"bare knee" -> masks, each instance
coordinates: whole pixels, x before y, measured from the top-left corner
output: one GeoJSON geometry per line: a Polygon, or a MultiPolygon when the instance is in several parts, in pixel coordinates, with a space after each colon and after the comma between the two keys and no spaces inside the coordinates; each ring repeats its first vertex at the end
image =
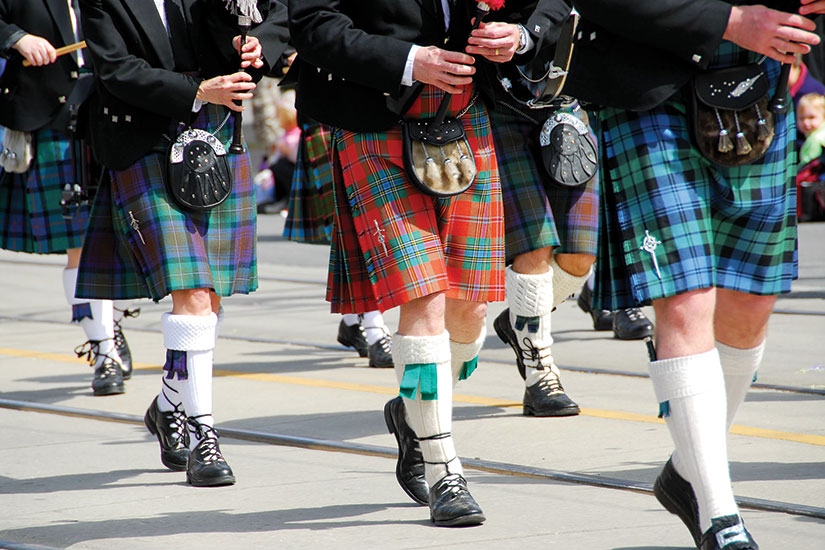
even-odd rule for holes
{"type": "Polygon", "coordinates": [[[465,343],[473,342],[478,339],[486,320],[487,306],[487,302],[475,302],[452,299],[447,299],[445,320],[447,329],[450,333],[452,340],[465,343]]]}
{"type": "Polygon", "coordinates": [[[445,329],[445,297],[443,291],[434,294],[413,300],[400,306],[399,311],[399,334],[413,336],[432,336],[442,334],[445,329]]]}
{"type": "Polygon", "coordinates": [[[581,277],[588,274],[595,260],[595,256],[583,254],[564,254],[560,253],[555,255],[556,263],[566,272],[577,277],[581,277]]]}
{"type": "Polygon", "coordinates": [[[658,357],[662,359],[692,355],[708,351],[714,347],[713,319],[715,303],[715,288],[709,288],[691,291],[671,297],[655,300],[653,304],[656,315],[655,337],[658,357]]]}
{"type": "Polygon", "coordinates": [[[517,273],[535,275],[546,273],[550,269],[552,254],[552,248],[546,247],[517,255],[514,259],[512,265],[512,269],[517,273]]]}
{"type": "Polygon", "coordinates": [[[173,303],[173,314],[184,315],[208,315],[213,312],[212,307],[211,293],[209,289],[203,288],[197,289],[176,290],[171,292],[173,303]]]}

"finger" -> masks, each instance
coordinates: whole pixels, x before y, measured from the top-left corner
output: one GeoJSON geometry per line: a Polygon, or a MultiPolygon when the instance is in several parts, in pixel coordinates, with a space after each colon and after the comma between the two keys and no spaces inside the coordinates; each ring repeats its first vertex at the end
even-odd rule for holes
{"type": "Polygon", "coordinates": [[[461,52],[445,51],[440,58],[444,61],[466,65],[473,65],[475,62],[474,58],[468,55],[461,52]]]}
{"type": "Polygon", "coordinates": [[[772,47],[766,52],[763,52],[769,57],[778,61],[782,63],[793,63],[795,58],[793,55],[787,54],[772,47]]]}
{"type": "Polygon", "coordinates": [[[770,42],[770,46],[777,50],[791,55],[796,53],[803,54],[807,53],[811,50],[808,45],[775,38],[770,42]]]}
{"type": "Polygon", "coordinates": [[[245,72],[239,71],[227,76],[230,82],[238,83],[241,82],[247,82],[252,80],[252,76],[245,72]]]}
{"type": "Polygon", "coordinates": [[[783,13],[778,22],[783,25],[795,27],[810,31],[816,30],[816,25],[812,20],[797,14],[789,14],[783,13]]]}
{"type": "Polygon", "coordinates": [[[473,75],[476,71],[475,67],[469,65],[465,65],[452,63],[446,63],[438,66],[437,69],[438,71],[458,75],[473,75]]]}
{"type": "Polygon", "coordinates": [[[233,100],[237,100],[241,101],[245,100],[252,99],[253,95],[254,94],[248,93],[233,93],[232,96],[233,100]]]}
{"type": "Polygon", "coordinates": [[[447,73],[441,76],[440,80],[450,85],[456,86],[460,86],[471,85],[473,81],[472,78],[458,76],[447,73]]]}
{"type": "Polygon", "coordinates": [[[776,36],[786,41],[814,45],[818,44],[821,40],[817,34],[809,32],[792,27],[781,27],[776,31],[776,36]]]}

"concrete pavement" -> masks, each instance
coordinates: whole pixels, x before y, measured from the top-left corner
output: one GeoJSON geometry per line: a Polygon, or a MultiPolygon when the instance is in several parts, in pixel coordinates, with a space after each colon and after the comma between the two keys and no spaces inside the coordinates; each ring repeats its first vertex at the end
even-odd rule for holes
{"type": "MultiPolygon", "coordinates": [[[[688,531],[646,492],[672,447],[666,428],[655,416],[657,407],[649,380],[645,379],[645,348],[640,342],[622,342],[595,331],[572,300],[561,305],[554,316],[556,356],[568,394],[583,407],[576,418],[537,419],[520,416],[521,385],[510,350],[498,341],[490,324],[503,305],[490,306],[488,339],[476,374],[457,387],[454,433],[459,453],[468,460],[467,478],[489,521],[479,528],[437,529],[429,523],[427,510],[412,503],[394,482],[394,439],[386,431],[380,410],[397,389],[393,371],[367,368],[367,362],[334,342],[338,319],[323,301],[328,248],[286,242],[279,238],[282,221],[278,215],[260,218],[259,245],[261,285],[259,292],[226,300],[226,320],[215,356],[215,414],[219,426],[242,435],[255,432],[280,446],[224,436],[222,447],[239,480],[233,487],[202,489],[186,486],[184,474],[166,471],[158,459],[157,443],[142,426],[142,415],[159,388],[163,349],[158,323],[171,303],[140,302],[141,317],[125,321],[125,330],[138,365],[124,395],[99,398],[90,395],[91,370],[70,352],[84,340],[80,328],[67,324],[68,312],[60,286],[62,259],[0,252],[0,272],[6,287],[0,313],[0,389],[0,439],[0,548],[438,548],[691,549],[688,531]],[[357,452],[324,452],[326,441],[357,452]],[[516,475],[483,471],[494,463],[516,475]],[[615,480],[632,490],[599,487],[615,480]],[[30,410],[42,406],[58,407],[51,413],[30,410]],[[115,422],[94,415],[115,416],[115,422]]],[[[770,329],[768,352],[759,380],[763,388],[782,387],[794,390],[758,389],[750,393],[728,441],[735,494],[758,507],[791,510],[794,514],[744,509],[743,516],[763,550],[824,548],[825,525],[825,311],[825,223],[801,226],[800,277],[791,296],[780,298],[770,329]]],[[[398,317],[390,311],[388,321],[393,327],[398,317]]]]}

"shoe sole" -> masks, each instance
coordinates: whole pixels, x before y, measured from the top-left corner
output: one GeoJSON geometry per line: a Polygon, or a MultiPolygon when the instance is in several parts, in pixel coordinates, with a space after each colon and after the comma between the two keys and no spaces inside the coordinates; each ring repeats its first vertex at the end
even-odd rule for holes
{"type": "Polygon", "coordinates": [[[669,512],[677,516],[688,529],[698,548],[700,544],[701,533],[696,532],[695,527],[690,520],[690,515],[686,513],[683,509],[670,495],[664,488],[657,477],[654,483],[653,489],[654,495],[659,503],[669,512]]]}
{"type": "Polygon", "coordinates": [[[168,469],[174,471],[182,471],[186,470],[186,463],[181,464],[169,461],[164,455],[160,436],[156,428],[149,418],[147,413],[144,417],[144,423],[149,432],[156,437],[161,448],[161,463],[168,469]]]}
{"type": "Polygon", "coordinates": [[[362,349],[356,346],[352,341],[343,339],[339,335],[336,340],[342,345],[356,350],[359,356],[363,358],[368,356],[368,349],[362,349]]]}
{"type": "Polygon", "coordinates": [[[116,395],[125,393],[125,387],[121,384],[119,385],[102,388],[97,389],[93,388],[93,396],[101,396],[116,395]]]}
{"type": "MultiPolygon", "coordinates": [[[[526,379],[526,375],[518,360],[518,358],[521,352],[518,346],[518,343],[510,340],[508,333],[503,326],[501,328],[499,320],[503,318],[500,316],[493,321],[494,329],[497,335],[502,342],[510,346],[516,355],[516,363],[517,369],[522,379],[526,379]]],[[[505,323],[509,321],[501,321],[505,323]]]]}
{"type": "Polygon", "coordinates": [[[221,486],[234,485],[236,482],[234,475],[229,475],[218,477],[213,479],[198,481],[192,480],[187,473],[187,483],[196,487],[216,487],[221,486]]]}
{"type": "MultiPolygon", "coordinates": [[[[429,505],[429,501],[423,501],[416,496],[401,480],[400,471],[402,467],[400,459],[400,450],[399,453],[399,458],[397,459],[396,470],[396,477],[399,484],[406,494],[415,502],[420,505],[425,506],[429,505]]],[[[401,446],[400,437],[397,432],[397,427],[396,427],[390,411],[390,407],[389,402],[384,408],[384,416],[386,425],[389,431],[396,439],[397,448],[400,449],[401,446]]]]}
{"type": "Polygon", "coordinates": [[[549,411],[535,411],[532,407],[524,406],[523,409],[523,416],[542,417],[558,417],[575,416],[580,414],[580,409],[578,406],[549,411]]]}
{"type": "Polygon", "coordinates": [[[374,368],[393,368],[394,364],[393,363],[385,364],[380,364],[374,363],[370,360],[369,367],[374,368]]]}
{"type": "Polygon", "coordinates": [[[436,520],[431,516],[431,522],[437,526],[452,527],[463,527],[479,525],[486,521],[486,517],[481,513],[474,513],[443,520],[436,520]]]}
{"type": "Polygon", "coordinates": [[[614,331],[614,338],[617,339],[626,341],[633,340],[642,340],[648,337],[653,337],[653,332],[651,331],[638,335],[632,335],[626,336],[620,335],[614,331]]]}

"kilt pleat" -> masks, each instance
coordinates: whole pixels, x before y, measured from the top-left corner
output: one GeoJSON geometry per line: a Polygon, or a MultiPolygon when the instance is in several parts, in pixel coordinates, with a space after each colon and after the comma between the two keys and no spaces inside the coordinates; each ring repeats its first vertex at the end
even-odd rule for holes
{"type": "MultiPolygon", "coordinates": [[[[448,198],[436,198],[421,193],[408,180],[403,165],[400,127],[378,133],[356,133],[340,130],[336,134],[334,163],[336,214],[328,293],[333,312],[356,313],[376,309],[385,310],[443,290],[448,297],[472,301],[498,301],[504,299],[504,270],[503,216],[498,172],[486,109],[474,104],[461,119],[474,153],[478,174],[472,188],[459,195],[448,198]]],[[[408,112],[409,117],[426,118],[436,112],[442,93],[428,87],[408,112]]],[[[451,106],[453,115],[470,101],[471,93],[470,89],[464,94],[454,97],[451,106]]]]}
{"type": "Polygon", "coordinates": [[[74,174],[71,159],[71,139],[66,133],[44,128],[33,133],[34,158],[30,170],[23,174],[3,173],[0,177],[0,248],[28,253],[49,254],[64,253],[68,249],[81,247],[89,219],[90,205],[82,205],[75,209],[73,217],[67,220],[63,218],[60,203],[63,186],[67,183],[74,183],[74,174]]]}
{"type": "MultiPolygon", "coordinates": [[[[151,152],[126,170],[111,173],[111,187],[94,203],[93,230],[89,232],[82,256],[77,286],[77,296],[89,298],[128,299],[147,297],[157,301],[175,290],[210,288],[220,296],[253,292],[257,287],[255,240],[256,211],[248,153],[227,156],[233,176],[233,189],[228,199],[219,206],[204,212],[190,212],[181,209],[170,200],[164,187],[165,153],[151,152]]],[[[192,127],[214,130],[224,117],[223,108],[208,104],[202,110],[192,127]]],[[[231,119],[216,136],[226,145],[231,141],[232,123],[231,119]]]]}
{"type": "MultiPolygon", "coordinates": [[[[597,250],[599,200],[596,176],[580,187],[572,188],[553,183],[543,169],[538,136],[541,126],[511,111],[505,106],[500,106],[490,114],[501,181],[505,221],[506,261],[510,264],[517,255],[547,247],[558,247],[556,252],[561,253],[595,255],[597,250]]],[[[586,121],[583,111],[579,109],[575,113],[586,121]]]]}
{"type": "MultiPolygon", "coordinates": [[[[606,230],[601,240],[596,289],[596,308],[615,309],[648,304],[653,300],[703,288],[717,287],[758,295],[773,295],[790,291],[791,282],[797,275],[793,134],[794,119],[792,111],[777,117],[775,137],[765,157],[754,164],[738,167],[719,167],[706,160],[691,143],[685,102],[679,94],[656,108],[642,113],[613,109],[602,110],[600,123],[605,161],[602,172],[602,221],[606,230]]],[[[752,55],[725,41],[716,52],[712,67],[724,67],[750,60],[752,55]]],[[[779,64],[767,59],[764,66],[773,88],[779,72],[779,64]]]]}
{"type": "Polygon", "coordinates": [[[283,234],[285,238],[295,241],[309,243],[327,244],[331,242],[334,211],[332,168],[330,153],[331,131],[327,126],[318,123],[302,124],[301,140],[291,186],[288,208],[288,213],[283,234]]]}

